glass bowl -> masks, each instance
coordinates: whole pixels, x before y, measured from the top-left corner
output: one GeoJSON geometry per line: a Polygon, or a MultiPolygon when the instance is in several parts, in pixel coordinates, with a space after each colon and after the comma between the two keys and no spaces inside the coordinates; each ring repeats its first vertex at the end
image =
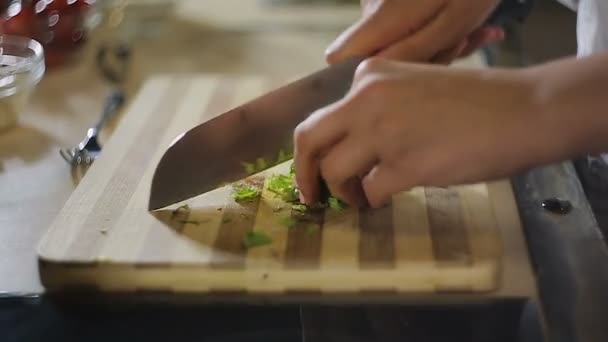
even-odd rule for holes
{"type": "Polygon", "coordinates": [[[4,34],[0,34],[0,131],[16,125],[18,119],[18,115],[26,105],[34,88],[42,78],[45,72],[44,53],[42,45],[35,40],[25,37],[4,34]]]}

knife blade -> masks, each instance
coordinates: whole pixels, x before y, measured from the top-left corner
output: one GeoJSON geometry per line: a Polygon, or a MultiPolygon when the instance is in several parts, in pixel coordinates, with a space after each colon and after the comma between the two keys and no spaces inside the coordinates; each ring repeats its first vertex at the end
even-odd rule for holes
{"type": "Polygon", "coordinates": [[[160,209],[215,189],[224,184],[246,178],[252,172],[245,167],[243,163],[257,163],[256,172],[272,167],[286,160],[285,155],[291,154],[293,147],[292,137],[295,127],[316,110],[342,98],[349,90],[357,67],[363,58],[355,58],[330,66],[272,91],[249,102],[232,109],[181,134],[175,138],[159,161],[153,176],[148,206],[149,211],[160,209]]]}

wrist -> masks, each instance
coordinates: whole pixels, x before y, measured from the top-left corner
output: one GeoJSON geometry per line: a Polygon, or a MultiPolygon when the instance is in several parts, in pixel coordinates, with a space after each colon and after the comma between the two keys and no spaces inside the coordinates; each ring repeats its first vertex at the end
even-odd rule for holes
{"type": "Polygon", "coordinates": [[[597,103],[599,99],[593,88],[589,88],[593,84],[577,81],[577,68],[570,68],[577,62],[571,61],[557,62],[521,70],[522,77],[530,84],[529,113],[536,131],[535,135],[541,148],[543,154],[542,158],[549,162],[564,160],[590,153],[600,152],[606,147],[604,142],[600,141],[596,137],[605,136],[608,125],[608,117],[603,113],[598,113],[597,103]],[[562,69],[573,69],[567,71],[562,69]]]}

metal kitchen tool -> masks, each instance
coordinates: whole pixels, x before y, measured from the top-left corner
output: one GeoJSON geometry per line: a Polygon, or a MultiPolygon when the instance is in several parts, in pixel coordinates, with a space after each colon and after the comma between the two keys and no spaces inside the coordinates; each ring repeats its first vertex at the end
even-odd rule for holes
{"type": "Polygon", "coordinates": [[[342,98],[350,88],[355,70],[361,59],[356,58],[331,66],[282,87],[216,117],[182,134],[175,139],[163,156],[156,168],[152,183],[149,204],[149,210],[159,209],[214,189],[225,183],[244,178],[251,173],[251,169],[244,166],[248,163],[256,166],[256,172],[272,167],[285,160],[292,152],[292,138],[295,127],[314,111],[342,98]]]}
{"type": "Polygon", "coordinates": [[[124,96],[122,92],[118,91],[113,93],[107,98],[102,115],[96,125],[88,129],[85,138],[75,147],[67,149],[60,149],[60,155],[73,167],[88,167],[97,157],[101,150],[101,146],[98,142],[98,134],[105,125],[113,116],[124,102],[124,96]]]}

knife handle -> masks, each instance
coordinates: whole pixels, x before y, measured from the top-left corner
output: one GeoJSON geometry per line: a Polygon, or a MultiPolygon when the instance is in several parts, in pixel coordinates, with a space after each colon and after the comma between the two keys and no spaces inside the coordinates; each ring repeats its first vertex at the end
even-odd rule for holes
{"type": "Polygon", "coordinates": [[[490,17],[485,23],[496,26],[504,26],[509,23],[516,22],[522,23],[527,18],[533,7],[535,2],[534,0],[502,0],[501,2],[490,17]]]}

